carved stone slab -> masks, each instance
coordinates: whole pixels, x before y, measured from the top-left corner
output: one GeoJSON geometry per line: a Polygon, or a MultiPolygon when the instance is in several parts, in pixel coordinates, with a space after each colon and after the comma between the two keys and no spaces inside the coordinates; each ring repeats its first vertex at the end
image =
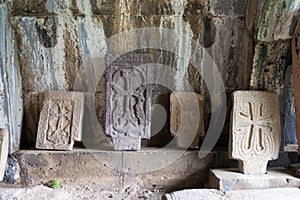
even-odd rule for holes
{"type": "Polygon", "coordinates": [[[6,165],[8,154],[8,145],[9,135],[7,130],[5,129],[0,129],[0,181],[2,181],[4,176],[6,165]]]}
{"type": "Polygon", "coordinates": [[[298,19],[298,23],[295,31],[294,36],[292,43],[292,50],[293,70],[293,80],[294,96],[294,100],[296,119],[296,131],[298,142],[298,153],[300,156],[300,87],[299,89],[300,81],[300,34],[300,22],[298,19]]]}
{"type": "Polygon", "coordinates": [[[55,91],[46,91],[45,94],[45,99],[43,103],[43,107],[40,116],[37,137],[36,144],[36,148],[43,149],[70,150],[72,150],[75,141],[81,141],[82,135],[82,124],[84,108],[84,94],[79,92],[55,91]]]}
{"type": "Polygon", "coordinates": [[[229,144],[229,156],[230,158],[239,160],[239,168],[242,173],[247,174],[266,174],[267,164],[269,160],[277,159],[279,152],[281,136],[280,135],[280,120],[278,99],[277,94],[272,92],[252,91],[237,91],[233,93],[233,106],[231,124],[231,132],[229,144]]]}
{"type": "Polygon", "coordinates": [[[170,129],[173,136],[177,136],[177,145],[181,147],[199,148],[199,142],[201,137],[205,137],[204,136],[203,99],[201,95],[195,93],[189,92],[173,92],[170,97],[170,109],[171,113],[170,120],[170,129]]]}
{"type": "Polygon", "coordinates": [[[116,60],[107,68],[106,73],[106,134],[112,137],[115,150],[139,150],[141,147],[141,138],[150,138],[151,134],[150,130],[151,124],[151,107],[152,91],[150,86],[146,84],[150,79],[152,75],[152,71],[150,66],[142,65],[140,64],[151,62],[152,58],[147,55],[139,55],[134,54],[129,56],[121,57],[116,60]]]}

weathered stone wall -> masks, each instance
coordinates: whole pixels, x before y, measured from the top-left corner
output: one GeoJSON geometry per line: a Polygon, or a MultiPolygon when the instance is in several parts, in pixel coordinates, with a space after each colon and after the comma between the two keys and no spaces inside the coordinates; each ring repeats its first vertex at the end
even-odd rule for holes
{"type": "Polygon", "coordinates": [[[295,122],[295,115],[293,99],[292,76],[291,39],[293,35],[298,18],[299,1],[293,0],[280,0],[278,1],[266,0],[261,2],[255,7],[251,9],[260,12],[256,20],[257,22],[254,40],[255,41],[253,62],[251,72],[250,88],[252,89],[276,91],[280,99],[281,118],[282,136],[282,143],[296,143],[295,122]]]}
{"type": "MultiPolygon", "coordinates": [[[[161,1],[147,0],[71,0],[66,1],[58,0],[13,0],[9,1],[0,1],[0,24],[1,30],[6,30],[0,32],[1,71],[3,90],[3,103],[9,106],[3,106],[3,119],[8,116],[5,124],[11,126],[16,142],[20,134],[20,119],[23,107],[19,97],[23,97],[24,111],[22,134],[22,146],[26,149],[34,146],[41,103],[43,99],[41,92],[49,89],[58,90],[74,90],[74,83],[77,77],[84,76],[80,73],[86,70],[86,61],[92,54],[103,58],[113,47],[116,52],[125,50],[128,46],[109,46],[106,41],[114,35],[124,31],[136,28],[152,27],[169,28],[179,33],[177,55],[161,50],[145,49],[138,52],[153,54],[156,63],[164,64],[178,71],[175,78],[169,79],[178,92],[186,89],[180,78],[187,78],[195,91],[203,95],[209,101],[206,87],[199,73],[188,62],[180,60],[180,57],[191,58],[191,43],[192,39],[204,46],[214,59],[223,79],[229,97],[232,91],[239,89],[260,89],[275,90],[282,98],[282,102],[292,102],[292,93],[287,84],[283,87],[287,69],[290,64],[290,33],[294,19],[292,13],[296,0],[282,0],[278,1],[266,0],[167,0],[161,1]],[[18,96],[20,89],[23,94],[18,96]]],[[[100,79],[96,94],[96,107],[98,118],[103,128],[104,98],[104,79],[100,79]]],[[[154,103],[159,103],[165,107],[168,112],[169,106],[168,98],[170,93],[166,88],[156,87],[154,91],[154,103]]],[[[170,139],[168,122],[154,140],[151,145],[163,145],[170,139]]],[[[282,114],[289,116],[283,119],[293,119],[293,108],[289,108],[283,103],[282,114]]],[[[205,112],[207,125],[209,120],[210,107],[208,102],[205,112]]],[[[293,126],[286,122],[283,127],[287,130],[293,126]]],[[[229,126],[227,122],[224,128],[225,136],[229,126]]],[[[229,98],[228,103],[228,117],[231,107],[229,98]]],[[[163,43],[166,38],[160,38],[158,42],[163,43]]],[[[173,38],[168,38],[171,43],[173,38]]]]}
{"type": "Polygon", "coordinates": [[[0,1],[0,67],[1,76],[0,83],[0,127],[8,130],[10,134],[9,141],[9,153],[15,151],[19,148],[20,144],[20,136],[22,123],[23,113],[22,88],[20,78],[19,63],[16,57],[18,53],[13,45],[16,41],[13,38],[10,24],[8,23],[10,20],[9,8],[9,4],[5,1],[0,1]]]}

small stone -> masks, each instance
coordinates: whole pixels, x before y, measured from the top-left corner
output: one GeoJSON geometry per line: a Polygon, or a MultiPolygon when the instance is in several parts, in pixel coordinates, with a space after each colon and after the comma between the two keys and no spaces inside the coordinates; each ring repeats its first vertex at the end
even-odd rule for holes
{"type": "Polygon", "coordinates": [[[8,154],[8,131],[5,129],[0,129],[0,181],[2,181],[4,176],[6,165],[8,154]]]}
{"type": "Polygon", "coordinates": [[[40,118],[39,123],[36,144],[36,148],[43,149],[70,150],[72,150],[75,141],[81,141],[82,133],[82,127],[84,104],[84,94],[79,92],[55,91],[47,91],[45,97],[42,110],[40,114],[40,118]]]}
{"type": "Polygon", "coordinates": [[[268,160],[273,160],[278,158],[281,137],[280,132],[280,120],[278,99],[277,94],[272,92],[252,91],[237,91],[233,93],[233,108],[231,122],[231,132],[229,144],[229,156],[230,158],[239,160],[239,168],[242,173],[247,174],[266,174],[268,160]]]}

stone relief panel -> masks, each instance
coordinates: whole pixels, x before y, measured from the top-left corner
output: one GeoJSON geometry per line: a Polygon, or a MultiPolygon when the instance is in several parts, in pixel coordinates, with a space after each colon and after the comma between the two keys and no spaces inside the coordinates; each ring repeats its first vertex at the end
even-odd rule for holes
{"type": "Polygon", "coordinates": [[[40,114],[40,118],[39,123],[36,144],[36,148],[43,149],[70,150],[72,150],[75,141],[81,141],[82,135],[82,127],[84,99],[84,94],[79,92],[53,91],[47,91],[45,97],[42,110],[40,114]]]}
{"type": "Polygon", "coordinates": [[[233,105],[231,125],[231,132],[229,144],[229,157],[233,159],[238,159],[240,171],[246,174],[262,174],[266,173],[267,164],[269,160],[273,160],[278,158],[281,137],[280,132],[280,120],[278,99],[277,94],[272,92],[252,91],[237,91],[233,93],[233,105]]]}
{"type": "Polygon", "coordinates": [[[181,147],[199,148],[199,143],[201,138],[204,137],[204,128],[203,105],[203,97],[198,94],[190,92],[173,92],[170,97],[170,109],[171,113],[170,120],[170,129],[173,136],[177,136],[177,145],[181,147]]]}
{"type": "Polygon", "coordinates": [[[114,150],[139,150],[141,147],[141,138],[145,138],[149,139],[151,135],[150,129],[151,125],[151,105],[152,93],[151,86],[147,84],[150,80],[152,74],[150,65],[143,65],[141,64],[151,62],[151,56],[147,55],[130,55],[128,56],[119,58],[109,66],[106,72],[106,134],[112,137],[112,141],[114,145],[114,150]]]}

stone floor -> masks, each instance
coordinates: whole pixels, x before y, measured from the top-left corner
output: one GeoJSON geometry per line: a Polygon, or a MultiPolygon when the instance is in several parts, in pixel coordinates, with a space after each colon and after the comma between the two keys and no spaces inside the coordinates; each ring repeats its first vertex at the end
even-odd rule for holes
{"type": "Polygon", "coordinates": [[[200,189],[184,190],[165,195],[163,191],[157,190],[144,190],[135,185],[133,185],[125,189],[119,190],[103,190],[96,187],[73,187],[65,185],[58,189],[54,189],[41,185],[24,188],[0,186],[0,200],[46,200],[50,199],[61,200],[80,200],[84,199],[91,200],[137,200],[141,199],[158,200],[162,199],[165,200],[266,200],[270,199],[275,200],[300,200],[300,189],[296,188],[279,188],[255,190],[240,190],[227,192],[223,192],[213,189],[200,189]]]}
{"type": "Polygon", "coordinates": [[[180,191],[165,195],[164,200],[270,200],[268,199],[277,200],[300,200],[300,188],[271,188],[273,189],[250,190],[241,190],[225,192],[224,193],[214,189],[202,189],[186,190],[180,191]]]}
{"type": "Polygon", "coordinates": [[[155,189],[153,190],[148,190],[140,189],[138,186],[134,185],[121,190],[105,190],[101,189],[96,186],[92,187],[89,186],[81,187],[68,186],[64,185],[58,189],[54,189],[41,185],[31,187],[23,188],[13,187],[13,188],[5,186],[0,188],[0,200],[51,200],[49,199],[58,200],[84,200],[82,199],[91,200],[114,200],[112,199],[121,200],[146,200],[144,199],[158,200],[162,198],[163,192],[155,189]]]}

